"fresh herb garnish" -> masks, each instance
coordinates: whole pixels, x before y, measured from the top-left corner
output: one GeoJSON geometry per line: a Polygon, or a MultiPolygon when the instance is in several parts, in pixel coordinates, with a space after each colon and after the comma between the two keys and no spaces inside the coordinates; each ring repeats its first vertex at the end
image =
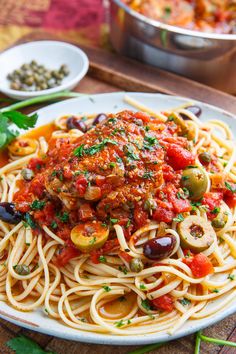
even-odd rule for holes
{"type": "Polygon", "coordinates": [[[107,260],[105,256],[101,255],[100,257],[99,255],[99,262],[104,263],[108,262],[107,261],[107,260]]]}
{"type": "Polygon", "coordinates": [[[181,222],[185,219],[184,218],[182,214],[178,214],[177,217],[173,218],[173,221],[177,222],[181,222]]]}
{"type": "Polygon", "coordinates": [[[94,245],[97,239],[96,237],[93,237],[89,242],[90,245],[94,245]]]}
{"type": "Polygon", "coordinates": [[[219,289],[216,289],[216,288],[211,291],[214,293],[219,293],[219,289]]]}
{"type": "Polygon", "coordinates": [[[225,187],[230,191],[233,193],[236,193],[236,187],[235,186],[233,187],[230,183],[226,182],[225,182],[225,187]]]}
{"type": "Polygon", "coordinates": [[[110,218],[110,222],[113,224],[115,224],[120,220],[115,218],[114,218],[110,218]]]}
{"type": "Polygon", "coordinates": [[[178,301],[184,306],[191,304],[191,301],[189,299],[185,298],[182,299],[178,301]]]}
{"type": "Polygon", "coordinates": [[[9,340],[6,344],[9,348],[13,350],[17,354],[56,354],[56,353],[51,351],[49,352],[44,350],[34,341],[29,338],[26,337],[21,335],[22,336],[19,336],[9,340]]]}
{"type": "Polygon", "coordinates": [[[50,226],[51,226],[52,229],[56,229],[58,226],[57,222],[56,221],[52,221],[50,226]]]}
{"type": "Polygon", "coordinates": [[[63,214],[59,214],[59,213],[56,214],[59,220],[63,222],[63,223],[67,223],[69,220],[69,213],[67,212],[63,212],[63,214]]]}
{"type": "Polygon", "coordinates": [[[220,207],[216,207],[210,212],[213,214],[218,214],[220,211],[220,207]]]}
{"type": "Polygon", "coordinates": [[[104,292],[110,292],[111,290],[111,288],[110,287],[105,285],[104,287],[103,285],[103,289],[106,291],[104,292]]]}
{"type": "Polygon", "coordinates": [[[127,268],[124,266],[125,267],[119,266],[118,269],[124,273],[126,275],[128,272],[127,268]]]}
{"type": "Polygon", "coordinates": [[[131,225],[131,220],[129,218],[125,226],[126,229],[130,227],[129,226],[131,225]]]}
{"type": "Polygon", "coordinates": [[[125,324],[123,320],[119,320],[121,321],[115,322],[115,326],[119,328],[121,327],[125,324]]]}
{"type": "Polygon", "coordinates": [[[150,150],[152,150],[154,146],[159,146],[159,143],[157,138],[150,135],[145,135],[144,138],[143,145],[143,149],[150,150]]]}
{"type": "Polygon", "coordinates": [[[131,160],[139,160],[139,156],[136,154],[132,145],[125,145],[123,149],[124,152],[127,157],[131,160]]]}
{"type": "Polygon", "coordinates": [[[153,171],[145,171],[143,175],[142,174],[142,178],[147,179],[152,179],[153,177],[153,171]]]}
{"type": "Polygon", "coordinates": [[[29,213],[26,213],[25,216],[25,221],[28,226],[33,229],[37,228],[36,227],[36,225],[31,216],[29,213]]]}
{"type": "Polygon", "coordinates": [[[43,209],[45,205],[45,201],[35,200],[34,200],[31,205],[32,206],[30,206],[32,210],[41,210],[43,209]]]}
{"type": "Polygon", "coordinates": [[[142,300],[141,304],[143,308],[147,310],[148,311],[152,310],[151,309],[151,306],[149,300],[147,299],[143,300],[142,300]]]}
{"type": "Polygon", "coordinates": [[[3,112],[4,108],[0,112],[0,149],[7,145],[8,144],[18,136],[20,132],[17,128],[23,129],[26,130],[34,127],[37,121],[38,117],[38,115],[36,114],[29,116],[23,114],[17,111],[11,111],[3,112]]]}
{"type": "Polygon", "coordinates": [[[228,280],[229,278],[232,282],[235,278],[235,275],[231,274],[229,275],[228,276],[228,280]]]}
{"type": "Polygon", "coordinates": [[[113,145],[117,145],[119,144],[115,141],[111,139],[107,138],[106,137],[103,141],[97,144],[91,146],[87,148],[84,148],[84,144],[80,145],[79,147],[74,150],[73,154],[77,157],[81,157],[85,155],[93,155],[100,151],[109,143],[113,145]]]}
{"type": "Polygon", "coordinates": [[[143,284],[140,284],[140,288],[141,290],[145,290],[146,288],[147,287],[143,284]]]}

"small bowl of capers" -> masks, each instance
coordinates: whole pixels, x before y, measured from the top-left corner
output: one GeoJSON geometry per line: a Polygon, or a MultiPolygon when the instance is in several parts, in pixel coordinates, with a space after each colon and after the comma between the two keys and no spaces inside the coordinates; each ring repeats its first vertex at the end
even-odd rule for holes
{"type": "Polygon", "coordinates": [[[8,96],[18,100],[22,100],[26,99],[58,92],[65,90],[72,90],[86,74],[89,66],[88,58],[82,50],[73,45],[64,42],[56,41],[37,41],[23,44],[13,47],[7,50],[0,55],[0,91],[8,96]]]}

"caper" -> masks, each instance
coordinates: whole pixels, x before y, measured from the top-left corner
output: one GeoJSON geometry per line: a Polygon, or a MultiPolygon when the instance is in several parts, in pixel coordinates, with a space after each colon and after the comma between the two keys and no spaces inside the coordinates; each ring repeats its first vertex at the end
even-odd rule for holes
{"type": "Polygon", "coordinates": [[[69,69],[67,65],[63,64],[62,66],[61,64],[60,71],[60,72],[64,73],[65,76],[69,75],[69,69]]]}
{"type": "Polygon", "coordinates": [[[28,77],[27,77],[25,81],[25,82],[28,86],[32,86],[34,82],[34,80],[32,76],[28,77]]]}
{"type": "Polygon", "coordinates": [[[224,227],[226,223],[224,219],[223,218],[219,216],[219,217],[216,218],[212,220],[212,226],[215,228],[220,229],[224,227]]]}
{"type": "Polygon", "coordinates": [[[37,64],[35,60],[32,60],[30,63],[31,66],[36,66],[37,64]]]}
{"type": "Polygon", "coordinates": [[[205,164],[209,164],[211,161],[211,157],[210,153],[206,152],[203,152],[199,154],[199,159],[201,163],[205,164]]]}
{"type": "Polygon", "coordinates": [[[12,82],[10,86],[11,89],[16,90],[20,90],[21,86],[20,84],[16,82],[12,82]]]}
{"type": "Polygon", "coordinates": [[[142,260],[138,258],[132,258],[132,259],[129,264],[130,266],[130,268],[132,272],[137,272],[135,273],[141,272],[144,268],[144,266],[142,260]]]}
{"type": "Polygon", "coordinates": [[[28,266],[24,264],[19,264],[13,267],[16,273],[20,275],[26,275],[30,274],[30,270],[29,266],[28,266]]]}
{"type": "Polygon", "coordinates": [[[23,178],[27,181],[29,181],[33,179],[34,177],[34,173],[31,169],[27,168],[23,168],[25,169],[22,169],[21,174],[23,178]]]}

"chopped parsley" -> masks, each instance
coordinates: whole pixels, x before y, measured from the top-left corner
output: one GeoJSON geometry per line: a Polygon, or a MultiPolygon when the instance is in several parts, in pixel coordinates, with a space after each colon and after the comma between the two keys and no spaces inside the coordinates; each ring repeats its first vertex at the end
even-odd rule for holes
{"type": "Polygon", "coordinates": [[[131,220],[129,218],[125,226],[126,229],[130,227],[129,226],[131,225],[131,220]]]}
{"type": "Polygon", "coordinates": [[[178,301],[184,306],[191,304],[191,301],[189,299],[185,298],[182,299],[178,301]]]}
{"type": "Polygon", "coordinates": [[[185,181],[189,179],[189,176],[182,176],[181,179],[183,181],[185,181]]]}
{"type": "Polygon", "coordinates": [[[25,221],[28,226],[33,229],[37,228],[36,227],[36,225],[31,216],[29,213],[26,213],[25,216],[25,221]]]}
{"type": "Polygon", "coordinates": [[[121,320],[117,322],[115,322],[115,326],[119,328],[123,326],[125,324],[124,321],[125,320],[121,320]]]}
{"type": "Polygon", "coordinates": [[[67,223],[69,220],[69,213],[67,212],[63,212],[63,214],[57,214],[58,219],[64,223],[67,223]]]}
{"type": "Polygon", "coordinates": [[[145,171],[145,172],[142,176],[142,178],[147,179],[152,179],[153,177],[153,172],[151,171],[145,171]]]}
{"type": "Polygon", "coordinates": [[[99,262],[104,263],[108,262],[107,261],[107,260],[105,256],[101,255],[100,257],[99,255],[99,262]]]}
{"type": "Polygon", "coordinates": [[[106,291],[104,292],[110,292],[111,290],[111,288],[110,287],[105,285],[104,287],[103,285],[103,289],[106,291]]]}
{"type": "Polygon", "coordinates": [[[215,293],[219,293],[219,289],[213,289],[212,292],[215,293]]]}
{"type": "Polygon", "coordinates": [[[43,209],[45,205],[45,201],[34,200],[31,205],[30,208],[33,210],[41,210],[43,209]]]}
{"type": "Polygon", "coordinates": [[[152,310],[151,309],[151,306],[149,300],[147,299],[143,300],[142,300],[141,304],[143,308],[147,310],[148,311],[152,310]]]}
{"type": "Polygon", "coordinates": [[[125,145],[123,149],[124,152],[127,157],[131,160],[139,160],[139,156],[136,154],[132,145],[125,145]]]}
{"type": "Polygon", "coordinates": [[[230,183],[226,182],[225,182],[225,187],[230,191],[233,193],[236,193],[236,187],[235,186],[233,187],[230,183]]]}
{"type": "Polygon", "coordinates": [[[113,224],[115,224],[120,220],[115,218],[114,218],[110,218],[110,222],[113,224]]]}
{"type": "Polygon", "coordinates": [[[235,280],[235,275],[231,274],[228,276],[228,279],[232,280],[231,281],[235,280]]]}
{"type": "Polygon", "coordinates": [[[103,141],[97,144],[91,146],[87,148],[84,148],[85,145],[83,144],[74,150],[73,154],[77,157],[81,157],[85,155],[93,155],[100,151],[109,143],[113,145],[117,145],[119,144],[115,141],[111,139],[107,138],[106,137],[103,141]]]}
{"type": "Polygon", "coordinates": [[[213,214],[218,214],[220,211],[220,207],[216,207],[210,212],[213,214]]]}
{"type": "Polygon", "coordinates": [[[124,273],[126,275],[128,272],[127,268],[125,267],[119,266],[118,269],[124,273]]]}
{"type": "Polygon", "coordinates": [[[177,222],[181,222],[185,219],[184,218],[182,214],[178,214],[174,219],[173,217],[173,221],[177,222]]]}
{"type": "Polygon", "coordinates": [[[109,165],[110,168],[114,168],[116,165],[116,163],[114,162],[110,162],[109,165]]]}
{"type": "Polygon", "coordinates": [[[145,290],[146,288],[147,287],[143,284],[140,284],[140,288],[141,290],[145,290]]]}
{"type": "Polygon", "coordinates": [[[52,229],[57,229],[58,225],[56,221],[52,221],[50,226],[51,226],[52,229]]]}
{"type": "Polygon", "coordinates": [[[97,239],[96,237],[93,237],[89,242],[90,245],[94,245],[97,239]]]}

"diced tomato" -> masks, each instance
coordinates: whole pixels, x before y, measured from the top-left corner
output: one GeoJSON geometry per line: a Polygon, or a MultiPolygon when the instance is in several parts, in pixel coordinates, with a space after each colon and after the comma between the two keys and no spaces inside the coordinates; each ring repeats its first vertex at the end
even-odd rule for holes
{"type": "Polygon", "coordinates": [[[25,213],[29,211],[30,209],[30,204],[26,201],[21,201],[23,202],[18,202],[17,205],[17,210],[23,213],[25,213]]]}
{"type": "Polygon", "coordinates": [[[88,185],[88,182],[84,175],[79,175],[79,176],[76,181],[75,184],[76,189],[78,192],[80,197],[83,197],[85,193],[86,189],[88,185]]]}
{"type": "Polygon", "coordinates": [[[175,212],[177,213],[181,213],[190,211],[191,209],[192,208],[190,203],[189,200],[185,199],[180,199],[176,198],[172,200],[173,207],[175,212]]]}
{"type": "Polygon", "coordinates": [[[68,167],[66,168],[64,168],[63,174],[64,178],[69,179],[71,179],[73,176],[73,174],[70,168],[68,167]]]}
{"type": "Polygon", "coordinates": [[[151,302],[153,306],[157,309],[163,310],[169,312],[173,311],[174,307],[174,302],[172,296],[168,294],[167,294],[165,295],[164,295],[152,300],[151,302]]]}
{"type": "Polygon", "coordinates": [[[167,182],[171,182],[176,180],[176,173],[172,167],[166,164],[164,164],[162,168],[164,180],[167,182]]]}
{"type": "Polygon", "coordinates": [[[34,218],[39,224],[44,225],[42,224],[49,225],[50,225],[54,219],[55,215],[54,205],[52,203],[48,202],[44,207],[42,210],[36,210],[34,213],[34,218]]]}
{"type": "Polygon", "coordinates": [[[180,146],[173,144],[169,144],[171,145],[167,145],[166,150],[167,157],[166,159],[169,165],[175,170],[180,170],[185,168],[189,165],[193,164],[195,160],[194,155],[189,151],[185,149],[180,146]]]}
{"type": "Polygon", "coordinates": [[[172,204],[168,202],[160,200],[157,200],[157,208],[154,212],[152,216],[153,219],[160,222],[162,221],[168,223],[170,223],[174,217],[175,215],[172,209],[173,209],[172,204]]]}
{"type": "Polygon", "coordinates": [[[29,191],[36,196],[40,198],[43,194],[45,190],[44,181],[44,176],[41,174],[39,174],[33,179],[30,185],[29,191]]]}
{"type": "Polygon", "coordinates": [[[80,253],[78,249],[77,249],[72,245],[69,244],[65,246],[60,253],[56,258],[56,264],[58,267],[62,267],[66,265],[70,260],[80,255],[80,253]]]}
{"type": "Polygon", "coordinates": [[[29,161],[28,166],[28,168],[34,171],[35,172],[39,172],[44,165],[44,161],[40,158],[33,158],[29,161]]]}
{"type": "Polygon", "coordinates": [[[90,254],[91,261],[96,264],[100,263],[99,258],[100,256],[108,253],[115,249],[119,246],[119,242],[117,238],[116,239],[112,239],[107,241],[106,242],[102,248],[98,250],[93,250],[90,254]]]}
{"type": "Polygon", "coordinates": [[[61,226],[58,232],[57,230],[57,236],[64,240],[70,240],[70,236],[71,230],[67,227],[65,227],[61,229],[61,226]]]}
{"type": "Polygon", "coordinates": [[[148,217],[148,213],[142,209],[142,207],[138,205],[136,205],[134,211],[134,221],[137,228],[139,228],[143,226],[147,223],[148,217]]]}
{"type": "Polygon", "coordinates": [[[104,176],[97,175],[95,178],[95,181],[96,185],[100,187],[105,183],[106,179],[104,176]]]}
{"type": "Polygon", "coordinates": [[[227,188],[224,189],[224,200],[230,208],[234,208],[236,205],[236,192],[233,191],[236,191],[236,184],[234,183],[229,182],[227,183],[231,186],[232,190],[230,190],[227,188]]]}
{"type": "Polygon", "coordinates": [[[149,122],[150,120],[150,115],[144,112],[139,112],[141,111],[137,112],[134,114],[135,118],[140,119],[144,122],[149,122]]]}
{"type": "Polygon", "coordinates": [[[205,193],[202,202],[202,204],[207,206],[209,210],[210,211],[206,213],[208,217],[211,221],[214,217],[215,219],[215,214],[211,213],[214,208],[219,207],[223,198],[223,193],[221,192],[207,192],[209,193],[205,193]]]}
{"type": "Polygon", "coordinates": [[[210,261],[207,256],[206,256],[202,253],[198,253],[198,254],[183,259],[183,262],[189,266],[192,271],[193,275],[198,278],[204,277],[208,275],[209,274],[213,273],[214,268],[213,267],[212,263],[210,261]]]}
{"type": "Polygon", "coordinates": [[[79,218],[81,221],[85,221],[93,219],[94,215],[94,212],[92,208],[89,203],[85,203],[81,205],[79,209],[79,218]]]}
{"type": "Polygon", "coordinates": [[[127,252],[121,251],[119,252],[119,256],[123,259],[128,263],[132,260],[132,258],[127,252]]]}

